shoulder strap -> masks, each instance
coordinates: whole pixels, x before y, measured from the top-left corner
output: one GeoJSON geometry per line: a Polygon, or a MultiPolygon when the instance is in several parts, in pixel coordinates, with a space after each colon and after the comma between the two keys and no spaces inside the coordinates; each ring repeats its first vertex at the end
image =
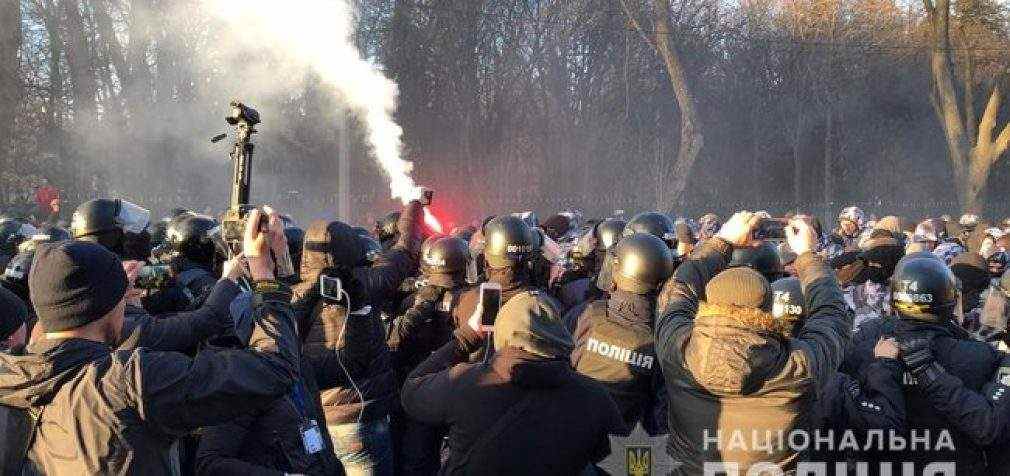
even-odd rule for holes
{"type": "Polygon", "coordinates": [[[465,452],[444,474],[453,474],[465,466],[468,462],[474,451],[496,440],[499,435],[507,429],[509,425],[515,421],[523,412],[532,405],[533,401],[537,394],[535,391],[530,391],[527,395],[511,406],[508,411],[504,414],[490,427],[479,437],[475,440],[465,452]]]}

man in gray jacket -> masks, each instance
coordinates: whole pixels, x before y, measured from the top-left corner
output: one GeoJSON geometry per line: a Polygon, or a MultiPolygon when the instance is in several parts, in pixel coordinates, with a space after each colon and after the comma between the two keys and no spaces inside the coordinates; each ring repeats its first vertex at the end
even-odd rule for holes
{"type": "Polygon", "coordinates": [[[222,423],[242,414],[260,410],[290,392],[298,370],[298,348],[291,319],[290,292],[274,279],[269,243],[283,233],[278,215],[271,213],[269,232],[258,231],[260,212],[254,210],[249,217],[243,248],[253,282],[255,327],[248,349],[200,352],[193,358],[177,352],[159,352],[140,347],[117,351],[111,346],[121,341],[128,279],[119,258],[99,245],[74,240],[40,246],[29,282],[31,299],[44,332],[43,338],[29,345],[24,356],[0,355],[0,404],[28,410],[35,422],[26,453],[26,472],[50,475],[73,474],[179,474],[176,440],[202,426],[222,423]]]}
{"type": "Polygon", "coordinates": [[[790,248],[798,254],[795,264],[809,313],[801,327],[772,313],[773,292],[765,278],[750,268],[725,269],[734,247],[752,246],[754,230],[762,218],[744,211],[733,216],[692,258],[681,265],[661,293],[655,328],[656,352],[666,381],[670,435],[667,450],[681,465],[679,470],[689,474],[701,474],[706,466],[716,472],[743,473],[773,466],[784,471],[794,470],[800,451],[814,444],[815,400],[836,372],[851,338],[852,319],[831,268],[812,252],[817,241],[816,233],[806,219],[793,219],[785,229],[790,248]]]}

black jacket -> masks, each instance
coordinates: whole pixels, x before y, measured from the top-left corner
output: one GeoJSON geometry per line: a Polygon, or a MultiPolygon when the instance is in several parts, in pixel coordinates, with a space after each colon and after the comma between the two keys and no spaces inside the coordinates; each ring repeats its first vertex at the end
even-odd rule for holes
{"type": "Polygon", "coordinates": [[[606,388],[620,409],[626,427],[630,432],[640,421],[652,434],[656,431],[652,419],[655,407],[661,403],[656,399],[663,382],[656,357],[652,325],[655,299],[650,297],[615,291],[609,300],[596,301],[587,305],[579,318],[571,360],[576,371],[598,382],[606,388]]]}
{"type": "Polygon", "coordinates": [[[781,320],[759,310],[727,306],[700,305],[706,283],[726,266],[732,250],[728,243],[718,238],[709,240],[687,261],[682,264],[664,287],[659,300],[660,313],[655,324],[656,348],[668,391],[670,436],[667,449],[674,459],[684,463],[678,470],[691,474],[703,472],[705,462],[722,461],[739,463],[741,473],[757,462],[769,462],[789,471],[800,455],[787,445],[773,445],[770,452],[763,445],[769,441],[765,435],[812,429],[816,419],[815,399],[832,380],[851,338],[852,318],[831,269],[816,254],[807,253],[796,258],[795,266],[803,287],[810,315],[795,337],[788,337],[781,320]],[[740,437],[747,443],[741,446],[733,441],[740,437]]]}
{"type": "Polygon", "coordinates": [[[41,413],[37,436],[29,457],[33,472],[47,475],[114,474],[177,474],[177,462],[172,449],[178,438],[204,426],[223,423],[241,415],[267,407],[278,398],[289,393],[298,365],[297,343],[291,319],[288,293],[279,292],[256,296],[254,308],[255,325],[248,349],[200,352],[194,359],[180,353],[156,351],[141,347],[116,350],[103,343],[80,339],[43,340],[30,344],[24,356],[0,355],[0,404],[41,413]]]}
{"type": "Polygon", "coordinates": [[[879,461],[908,461],[918,464],[917,471],[921,471],[922,465],[937,461],[956,461],[958,474],[982,474],[986,473],[983,447],[1002,435],[1001,426],[982,421],[981,415],[987,415],[988,404],[977,395],[984,393],[1002,359],[1000,353],[986,343],[974,340],[962,329],[955,324],[921,324],[889,318],[870,321],[863,325],[854,339],[853,348],[842,369],[853,376],[863,375],[872,359],[873,347],[882,335],[911,336],[924,336],[932,339],[931,350],[936,360],[949,373],[927,387],[919,386],[909,374],[903,377],[903,390],[906,406],[908,432],[903,435],[908,441],[913,431],[921,437],[928,431],[931,451],[924,451],[921,446],[915,451],[894,449],[870,456],[879,461]],[[954,448],[940,441],[941,434],[947,431],[954,448]]]}
{"type": "Polygon", "coordinates": [[[623,425],[617,408],[605,390],[593,381],[574,372],[567,361],[543,359],[514,348],[495,353],[489,364],[467,364],[466,359],[480,344],[463,336],[467,330],[456,330],[457,338],[443,346],[412,373],[404,386],[402,397],[403,406],[410,416],[425,423],[449,426],[449,457],[440,474],[521,475],[572,475],[581,473],[589,463],[602,461],[610,452],[609,434],[623,432],[623,425]],[[496,435],[478,447],[472,446],[518,403],[527,398],[529,405],[496,435]]]}
{"type": "MultiPolygon", "coordinates": [[[[314,365],[308,359],[302,358],[299,380],[295,385],[301,385],[301,390],[284,396],[262,411],[241,416],[225,424],[203,429],[196,458],[196,472],[201,475],[268,476],[280,476],[286,473],[313,475],[343,475],[343,467],[335,455],[323,415],[314,365]],[[306,453],[302,437],[302,430],[306,420],[314,421],[321,433],[323,449],[313,454],[306,453]]],[[[331,386],[338,382],[323,382],[331,386]]]]}

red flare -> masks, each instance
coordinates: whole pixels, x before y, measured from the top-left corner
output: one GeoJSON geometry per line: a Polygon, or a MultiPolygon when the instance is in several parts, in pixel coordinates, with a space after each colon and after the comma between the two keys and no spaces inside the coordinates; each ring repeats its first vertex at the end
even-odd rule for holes
{"type": "Polygon", "coordinates": [[[428,207],[423,208],[424,217],[424,221],[427,226],[433,231],[438,234],[442,234],[443,230],[442,226],[438,219],[432,214],[428,207]]]}

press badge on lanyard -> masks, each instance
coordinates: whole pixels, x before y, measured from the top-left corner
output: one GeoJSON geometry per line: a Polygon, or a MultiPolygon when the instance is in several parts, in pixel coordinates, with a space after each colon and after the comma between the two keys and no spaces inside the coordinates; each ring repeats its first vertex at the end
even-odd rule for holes
{"type": "Polygon", "coordinates": [[[311,455],[322,451],[324,445],[320,429],[317,422],[313,419],[309,419],[306,409],[306,399],[300,382],[296,382],[293,388],[293,393],[292,398],[303,422],[299,426],[299,431],[306,454],[311,455]]]}

